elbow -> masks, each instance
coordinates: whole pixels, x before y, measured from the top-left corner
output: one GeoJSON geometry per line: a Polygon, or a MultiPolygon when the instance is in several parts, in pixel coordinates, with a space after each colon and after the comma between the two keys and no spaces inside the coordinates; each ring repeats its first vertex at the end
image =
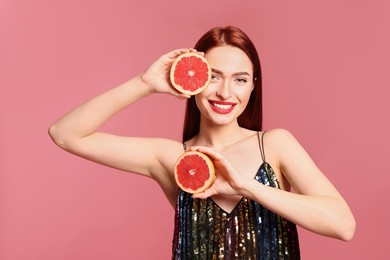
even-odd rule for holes
{"type": "Polygon", "coordinates": [[[346,221],[339,221],[336,226],[335,225],[331,236],[335,238],[343,241],[348,242],[352,240],[355,234],[356,226],[356,222],[353,216],[352,215],[346,219],[344,220],[346,221]]]}
{"type": "Polygon", "coordinates": [[[53,142],[57,144],[58,139],[57,132],[57,128],[55,124],[54,124],[50,126],[48,130],[48,133],[53,142]]]}
{"type": "Polygon", "coordinates": [[[76,136],[77,135],[70,134],[69,130],[63,127],[56,124],[54,124],[49,127],[48,132],[49,135],[52,140],[57,146],[66,151],[74,154],[78,153],[82,150],[80,144],[80,140],[82,139],[76,136]]]}
{"type": "Polygon", "coordinates": [[[336,211],[328,212],[328,214],[323,215],[322,219],[324,220],[321,230],[319,234],[336,239],[346,242],[348,242],[352,240],[355,234],[356,228],[356,222],[354,217],[351,211],[347,210],[348,211],[342,210],[338,210],[336,211]]]}
{"type": "Polygon", "coordinates": [[[339,239],[343,241],[348,242],[352,240],[355,234],[356,228],[356,222],[354,218],[352,216],[352,219],[345,224],[344,225],[342,229],[339,234],[339,239]]]}
{"type": "Polygon", "coordinates": [[[328,218],[332,222],[328,222],[331,226],[330,236],[345,242],[348,242],[352,240],[355,234],[356,228],[356,221],[353,214],[347,204],[344,202],[340,204],[340,206],[329,212],[328,218]]]}
{"type": "Polygon", "coordinates": [[[61,132],[57,125],[55,124],[54,124],[50,126],[48,130],[48,133],[53,142],[58,146],[66,150],[66,143],[64,138],[61,134],[61,132]]]}

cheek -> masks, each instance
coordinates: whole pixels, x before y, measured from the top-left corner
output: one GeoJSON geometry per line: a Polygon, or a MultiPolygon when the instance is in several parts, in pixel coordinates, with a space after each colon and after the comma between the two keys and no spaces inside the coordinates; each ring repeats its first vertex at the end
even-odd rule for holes
{"type": "Polygon", "coordinates": [[[216,92],[219,86],[217,83],[210,83],[202,92],[197,95],[200,95],[202,97],[207,97],[211,95],[216,92]]]}
{"type": "Polygon", "coordinates": [[[204,108],[204,103],[206,99],[205,100],[203,92],[200,93],[194,96],[195,100],[195,103],[199,110],[202,111],[203,106],[204,108]]]}
{"type": "Polygon", "coordinates": [[[237,88],[235,92],[236,96],[242,101],[246,101],[249,100],[250,96],[252,92],[252,87],[246,87],[242,88],[237,88]]]}
{"type": "Polygon", "coordinates": [[[195,101],[198,107],[203,103],[201,102],[206,103],[208,98],[211,94],[212,94],[214,90],[212,85],[209,85],[208,87],[198,94],[194,95],[195,101]]]}

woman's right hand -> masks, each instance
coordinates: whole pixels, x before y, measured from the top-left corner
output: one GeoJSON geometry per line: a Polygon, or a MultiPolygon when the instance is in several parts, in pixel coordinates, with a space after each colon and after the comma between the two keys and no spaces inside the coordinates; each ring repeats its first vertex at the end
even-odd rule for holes
{"type": "Polygon", "coordinates": [[[183,94],[178,91],[171,85],[170,80],[170,69],[173,62],[178,56],[184,53],[191,52],[197,52],[196,50],[191,48],[185,49],[178,49],[165,54],[162,56],[152,64],[151,64],[149,68],[145,70],[145,72],[141,74],[141,79],[145,85],[149,88],[152,93],[167,93],[182,99],[191,97],[189,95],[183,94]]]}

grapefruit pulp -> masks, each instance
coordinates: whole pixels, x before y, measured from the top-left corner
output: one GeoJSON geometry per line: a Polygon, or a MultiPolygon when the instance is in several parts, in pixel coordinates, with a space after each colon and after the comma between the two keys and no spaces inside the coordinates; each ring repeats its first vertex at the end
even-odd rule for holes
{"type": "Polygon", "coordinates": [[[199,93],[205,89],[208,85],[211,79],[211,68],[206,59],[202,55],[195,53],[189,52],[191,53],[185,53],[177,57],[174,61],[171,67],[170,74],[170,79],[173,86],[176,89],[180,92],[189,95],[194,95],[199,93]]]}
{"type": "Polygon", "coordinates": [[[203,153],[195,151],[187,151],[180,156],[177,161],[175,167],[174,172],[176,181],[179,187],[183,190],[189,193],[198,193],[202,192],[212,185],[215,178],[215,171],[214,166],[212,162],[208,156],[203,153]]]}

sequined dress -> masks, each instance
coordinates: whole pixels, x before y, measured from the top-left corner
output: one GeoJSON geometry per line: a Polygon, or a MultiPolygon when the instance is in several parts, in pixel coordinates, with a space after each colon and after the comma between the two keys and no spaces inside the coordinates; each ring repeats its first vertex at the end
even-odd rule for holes
{"type": "MultiPolygon", "coordinates": [[[[233,210],[229,213],[220,208],[211,198],[204,200],[192,198],[191,194],[187,193],[180,189],[178,194],[175,215],[175,225],[172,246],[172,259],[184,260],[195,259],[203,260],[210,259],[262,259],[266,260],[277,259],[300,259],[299,244],[297,230],[295,224],[277,215],[253,200],[243,197],[233,210]]],[[[280,189],[276,176],[272,168],[265,160],[263,141],[264,133],[258,140],[263,162],[254,178],[259,182],[265,185],[280,189]]]]}

